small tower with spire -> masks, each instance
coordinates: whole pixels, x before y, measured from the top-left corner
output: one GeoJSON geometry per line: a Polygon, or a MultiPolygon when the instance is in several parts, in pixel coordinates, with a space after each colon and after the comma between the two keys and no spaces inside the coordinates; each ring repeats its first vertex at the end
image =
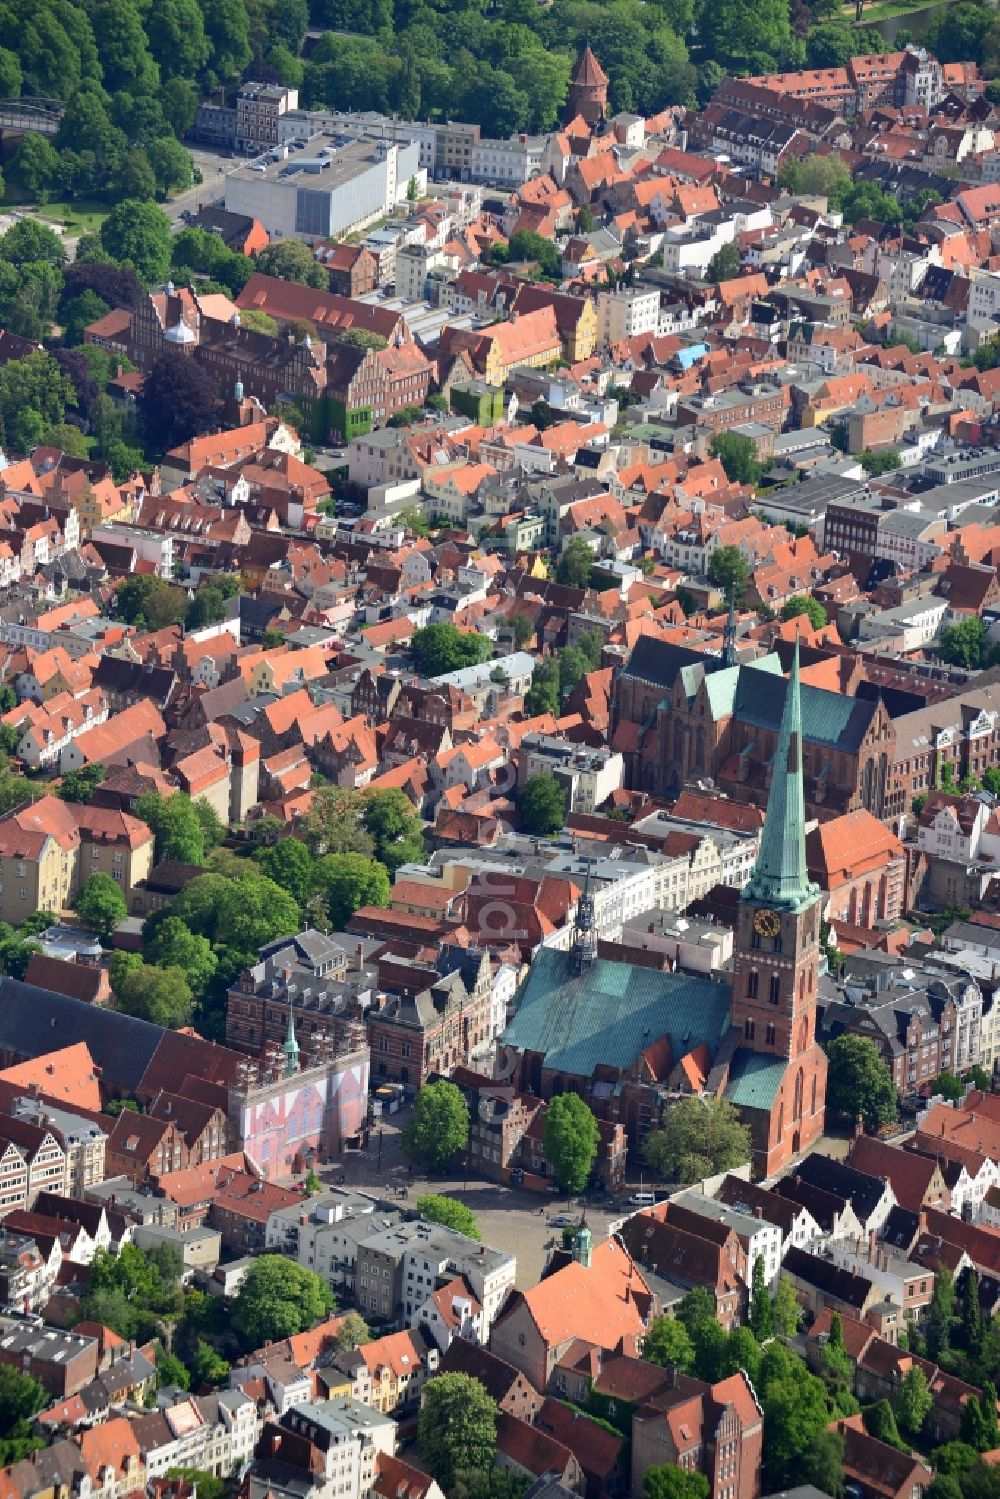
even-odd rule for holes
{"type": "Polygon", "coordinates": [[[592,1236],[584,1213],[581,1217],[580,1223],[573,1236],[572,1245],[572,1253],[574,1261],[585,1268],[590,1268],[592,1260],[593,1245],[592,1236]]]}
{"type": "Polygon", "coordinates": [[[572,76],[567,98],[566,113],[567,121],[579,115],[593,128],[605,119],[607,112],[609,79],[588,44],[582,53],[572,76]]]}
{"type": "Polygon", "coordinates": [[[592,966],[596,956],[595,925],[595,908],[590,886],[591,882],[591,865],[588,857],[584,888],[578,903],[573,944],[570,955],[570,970],[573,975],[580,976],[592,966]]]}
{"type": "Polygon", "coordinates": [[[730,597],[727,621],[724,632],[723,659],[725,667],[733,667],[738,666],[736,621],[734,599],[730,597]]]}
{"type": "Polygon", "coordinates": [[[288,1022],[285,1040],[282,1047],[284,1058],[284,1076],[289,1077],[294,1076],[299,1070],[300,1049],[296,1038],[293,1005],[289,999],[288,1022]]]}

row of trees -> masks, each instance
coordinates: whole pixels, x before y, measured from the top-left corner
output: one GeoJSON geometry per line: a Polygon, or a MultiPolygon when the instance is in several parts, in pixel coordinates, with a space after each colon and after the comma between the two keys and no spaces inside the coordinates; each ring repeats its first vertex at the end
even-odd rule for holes
{"type": "MultiPolygon", "coordinates": [[[[433,1171],[444,1171],[468,1146],[470,1117],[468,1106],[461,1091],[455,1084],[442,1080],[427,1085],[419,1091],[411,1119],[403,1131],[402,1142],[406,1155],[433,1171]]],[[[543,1153],[561,1190],[569,1194],[578,1194],[586,1188],[590,1180],[599,1141],[599,1126],[590,1108],[578,1095],[570,1093],[553,1098],[547,1106],[544,1120],[543,1153]]]]}

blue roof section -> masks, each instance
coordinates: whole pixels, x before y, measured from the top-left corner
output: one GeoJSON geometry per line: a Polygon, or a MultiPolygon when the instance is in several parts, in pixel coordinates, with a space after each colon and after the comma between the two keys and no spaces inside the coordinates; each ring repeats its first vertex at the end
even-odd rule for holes
{"type": "Polygon", "coordinates": [[[682,370],[686,371],[706,356],[709,351],[708,346],[702,343],[681,348],[675,356],[682,370]]]}
{"type": "Polygon", "coordinates": [[[518,1049],[542,1053],[547,1067],[589,1078],[599,1065],[627,1070],[644,1050],[668,1033],[675,1062],[704,1041],[714,1053],[729,1024],[731,992],[729,984],[693,975],[663,972],[600,959],[580,975],[572,974],[570,954],[542,947],[536,954],[516,1002],[516,1012],[502,1039],[518,1049]]]}
{"type": "Polygon", "coordinates": [[[725,1098],[735,1106],[770,1111],[786,1073],[787,1064],[784,1059],[765,1054],[756,1053],[740,1048],[734,1055],[730,1070],[729,1081],[725,1091],[725,1098]]]}

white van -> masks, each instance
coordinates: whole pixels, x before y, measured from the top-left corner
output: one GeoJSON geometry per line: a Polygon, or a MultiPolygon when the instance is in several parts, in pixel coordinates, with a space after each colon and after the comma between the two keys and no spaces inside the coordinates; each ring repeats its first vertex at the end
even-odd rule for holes
{"type": "Polygon", "coordinates": [[[629,1204],[636,1207],[647,1207],[655,1205],[656,1199],[654,1193],[650,1192],[640,1191],[632,1194],[629,1199],[629,1204]]]}

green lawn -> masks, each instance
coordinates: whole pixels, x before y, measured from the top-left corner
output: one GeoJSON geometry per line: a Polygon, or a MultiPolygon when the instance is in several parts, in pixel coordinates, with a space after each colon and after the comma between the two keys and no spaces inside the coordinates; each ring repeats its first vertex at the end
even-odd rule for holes
{"type": "Polygon", "coordinates": [[[0,208],[0,213],[8,213],[14,210],[29,213],[46,222],[61,226],[71,238],[84,232],[97,231],[109,211],[109,206],[90,200],[49,202],[43,205],[38,204],[19,192],[14,185],[9,185],[0,208]]]}
{"type": "Polygon", "coordinates": [[[69,235],[74,236],[87,232],[97,232],[109,211],[108,206],[82,200],[78,202],[56,202],[34,207],[33,212],[40,218],[48,222],[62,226],[69,235]]]}

